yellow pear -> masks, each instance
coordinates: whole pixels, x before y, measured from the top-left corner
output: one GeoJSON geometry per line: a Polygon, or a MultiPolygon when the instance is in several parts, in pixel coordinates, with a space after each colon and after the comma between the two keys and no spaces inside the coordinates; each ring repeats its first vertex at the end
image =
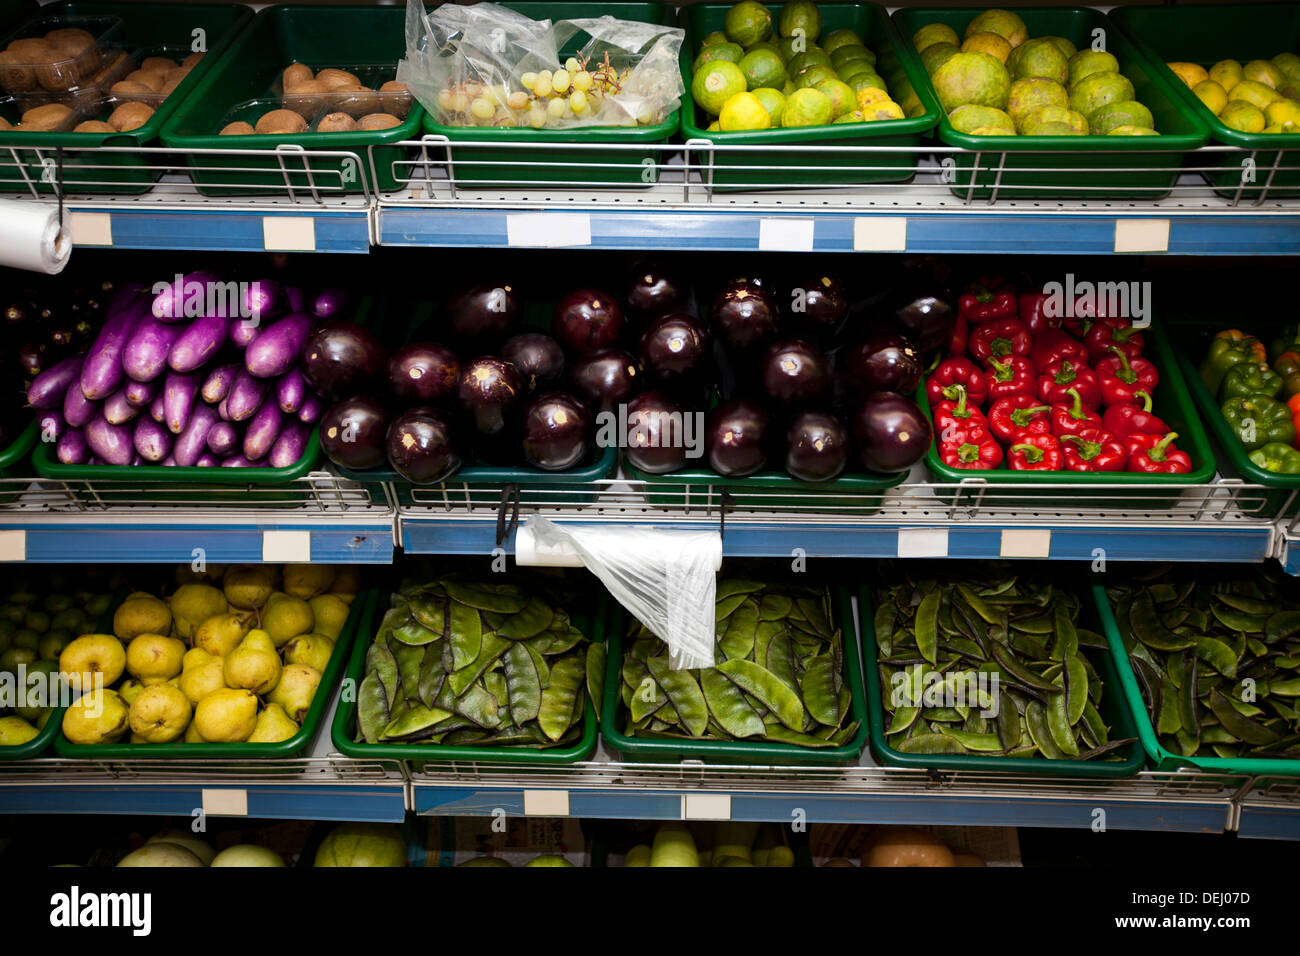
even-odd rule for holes
{"type": "Polygon", "coordinates": [[[118,693],[129,706],[144,688],[144,684],[134,678],[128,678],[121,683],[117,688],[118,693]]]}
{"type": "Polygon", "coordinates": [[[72,685],[73,692],[89,690],[96,686],[96,681],[103,681],[98,686],[109,687],[121,677],[126,665],[126,652],[121,642],[114,635],[88,634],[76,638],[65,647],[59,657],[59,670],[72,685]]]}
{"type": "Polygon", "coordinates": [[[324,594],[312,598],[308,602],[314,616],[314,631],[336,640],[343,629],[350,611],[350,605],[336,594],[324,594]]]}
{"type": "Polygon", "coordinates": [[[169,828],[159,831],[148,838],[145,845],[167,844],[183,847],[197,856],[203,865],[208,866],[216,856],[216,852],[210,843],[189,830],[174,828],[169,828]]]}
{"type": "Polygon", "coordinates": [[[194,639],[195,646],[203,649],[209,653],[219,657],[227,654],[236,647],[247,633],[251,622],[246,618],[234,612],[229,612],[209,617],[202,622],[195,632],[194,639]]]}
{"type": "Polygon", "coordinates": [[[276,648],[281,647],[294,637],[312,632],[314,625],[314,616],[311,608],[306,600],[280,592],[273,594],[261,612],[261,627],[271,636],[276,648]]]}
{"type": "Polygon", "coordinates": [[[181,737],[190,721],[192,710],[190,701],[182,691],[169,684],[161,684],[145,688],[130,705],[129,718],[132,733],[149,743],[168,743],[181,737]]]}
{"type": "Polygon", "coordinates": [[[180,678],[180,688],[192,705],[196,704],[210,693],[226,686],[224,675],[224,662],[222,658],[214,656],[199,648],[193,648],[185,656],[184,668],[180,678]]]}
{"type": "Polygon", "coordinates": [[[128,707],[119,695],[111,690],[99,688],[82,695],[65,710],[62,725],[63,734],[74,744],[98,744],[116,741],[126,734],[129,728],[128,707]]]}
{"type": "Polygon", "coordinates": [[[224,657],[224,679],[229,688],[250,690],[259,695],[266,693],[276,686],[280,678],[281,662],[270,636],[265,630],[255,629],[249,632],[240,645],[224,657]]]}
{"type": "Polygon", "coordinates": [[[145,685],[165,681],[181,673],[187,645],[174,638],[149,633],[139,635],[131,641],[126,650],[126,670],[131,676],[143,681],[145,685]]]}
{"type": "Polygon", "coordinates": [[[185,732],[183,739],[183,743],[202,743],[206,742],[198,730],[197,725],[192,719],[185,732]]]}
{"type": "Polygon", "coordinates": [[[322,671],[326,668],[334,650],[335,641],[323,635],[315,633],[296,637],[289,641],[282,650],[285,664],[301,664],[310,666],[322,671]]]}
{"type": "Polygon", "coordinates": [[[268,703],[279,704],[292,719],[301,723],[311,705],[322,675],[316,668],[301,664],[290,664],[283,667],[277,684],[267,697],[268,703]]]}
{"type": "Polygon", "coordinates": [[[350,605],[359,592],[361,584],[361,569],[357,566],[338,566],[330,592],[338,596],[350,605]]]}
{"type": "Polygon", "coordinates": [[[294,736],[299,731],[299,725],[289,718],[280,704],[271,703],[258,715],[255,727],[247,742],[252,743],[272,743],[286,740],[294,736]]]}
{"type": "Polygon", "coordinates": [[[116,611],[113,622],[113,631],[122,641],[129,641],[142,633],[169,634],[172,624],[172,613],[167,604],[155,596],[138,592],[130,595],[116,611]]]}
{"type": "Polygon", "coordinates": [[[336,572],[333,566],[322,564],[291,564],[285,566],[283,572],[283,590],[292,596],[306,600],[328,590],[334,580],[336,572]]]}
{"type": "Polygon", "coordinates": [[[247,610],[263,607],[274,589],[274,569],[265,566],[242,565],[229,567],[222,582],[224,591],[230,606],[247,610]]]}
{"type": "Polygon", "coordinates": [[[193,583],[180,586],[170,599],[170,606],[173,618],[173,625],[178,636],[188,641],[196,629],[207,619],[212,616],[225,613],[228,609],[228,602],[223,592],[210,585],[193,583]]]}
{"type": "Polygon", "coordinates": [[[38,730],[20,717],[14,716],[0,717],[0,747],[9,746],[17,746],[28,742],[38,736],[38,730]]]}
{"type": "Polygon", "coordinates": [[[257,714],[257,697],[251,690],[225,688],[213,692],[201,700],[194,711],[194,722],[198,732],[206,742],[223,743],[233,743],[245,741],[255,728],[257,714]]]}

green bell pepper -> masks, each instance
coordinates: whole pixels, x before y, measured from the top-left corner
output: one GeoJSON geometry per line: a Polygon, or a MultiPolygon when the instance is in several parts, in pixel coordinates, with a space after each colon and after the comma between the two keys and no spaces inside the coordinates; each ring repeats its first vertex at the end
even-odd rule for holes
{"type": "Polygon", "coordinates": [[[1267,361],[1264,345],[1259,340],[1237,329],[1227,329],[1217,333],[1213,339],[1200,370],[1202,380],[1212,395],[1217,395],[1227,370],[1236,364],[1249,363],[1259,364],[1267,361]]]}
{"type": "Polygon", "coordinates": [[[1289,407],[1276,400],[1262,396],[1240,396],[1224,402],[1221,407],[1222,414],[1247,450],[1254,450],[1271,442],[1292,445],[1297,434],[1289,407]]]}
{"type": "Polygon", "coordinates": [[[1277,356],[1273,362],[1273,371],[1282,379],[1283,385],[1282,393],[1283,397],[1288,399],[1294,395],[1300,393],[1300,351],[1288,350],[1277,356]]]}
{"type": "Polygon", "coordinates": [[[1277,398],[1281,391],[1283,383],[1282,378],[1271,370],[1267,364],[1240,363],[1229,368],[1223,378],[1218,398],[1221,403],[1236,397],[1260,395],[1270,398],[1277,398]]]}
{"type": "Polygon", "coordinates": [[[1270,442],[1249,453],[1250,460],[1260,467],[1273,473],[1293,475],[1300,474],[1300,451],[1290,446],[1277,442],[1270,442]]]}
{"type": "Polygon", "coordinates": [[[1275,360],[1282,353],[1294,348],[1300,348],[1300,324],[1292,323],[1283,327],[1271,341],[1268,349],[1270,358],[1275,360]]]}

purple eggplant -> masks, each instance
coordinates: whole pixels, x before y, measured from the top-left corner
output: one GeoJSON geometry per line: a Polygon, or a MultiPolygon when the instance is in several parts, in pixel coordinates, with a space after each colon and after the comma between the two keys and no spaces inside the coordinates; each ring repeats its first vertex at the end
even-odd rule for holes
{"type": "Polygon", "coordinates": [[[80,428],[88,424],[98,415],[100,403],[86,399],[79,385],[67,389],[63,399],[62,414],[67,423],[73,427],[80,428]]]}
{"type": "Polygon", "coordinates": [[[267,328],[244,350],[245,367],[253,375],[259,378],[274,378],[282,375],[297,364],[302,349],[316,322],[313,316],[296,312],[281,319],[267,328]]]}
{"type": "Polygon", "coordinates": [[[239,430],[229,422],[223,421],[218,421],[209,428],[206,438],[207,447],[214,454],[218,456],[225,456],[231,454],[240,443],[240,437],[239,430]]]}
{"type": "Polygon", "coordinates": [[[284,290],[277,281],[269,279],[262,279],[242,285],[243,293],[241,303],[241,317],[258,320],[249,324],[255,329],[260,323],[276,319],[289,311],[288,300],[284,290]]]}
{"type": "Polygon", "coordinates": [[[133,432],[133,446],[140,456],[150,462],[161,462],[171,454],[174,443],[173,435],[164,426],[147,416],[141,416],[136,422],[133,432]]]}
{"type": "Polygon", "coordinates": [[[254,467],[254,463],[250,461],[242,455],[233,455],[226,458],[221,461],[221,467],[235,467],[239,468],[248,467],[254,467]]]}
{"type": "Polygon", "coordinates": [[[170,467],[175,466],[176,463],[173,456],[170,455],[158,464],[165,467],[170,467]]]}
{"type": "Polygon", "coordinates": [[[260,320],[256,322],[244,319],[240,319],[231,324],[228,337],[229,342],[238,349],[246,349],[257,337],[265,327],[260,320]]]}
{"type": "Polygon", "coordinates": [[[102,410],[105,418],[111,425],[123,425],[133,420],[139,414],[139,408],[131,404],[127,399],[125,386],[104,401],[102,410]]]}
{"type": "Polygon", "coordinates": [[[85,464],[89,457],[89,450],[84,435],[80,429],[67,429],[59,439],[56,448],[56,456],[61,463],[71,465],[85,464]]]}
{"type": "Polygon", "coordinates": [[[269,388],[270,383],[263,379],[257,378],[246,369],[240,369],[237,374],[226,397],[227,411],[222,417],[232,421],[243,421],[252,417],[261,406],[269,388]]]}
{"type": "Polygon", "coordinates": [[[48,410],[38,415],[38,428],[42,442],[57,442],[67,430],[67,423],[58,410],[48,410]]]}
{"type": "Polygon", "coordinates": [[[228,396],[226,399],[222,399],[218,405],[217,408],[219,418],[223,421],[230,421],[228,409],[228,396]]]}
{"type": "Polygon", "coordinates": [[[120,386],[124,377],[122,361],[125,348],[139,323],[148,313],[143,307],[135,306],[109,316],[88,352],[80,374],[80,386],[87,399],[96,400],[107,398],[120,386]]]}
{"type": "Polygon", "coordinates": [[[172,450],[177,466],[186,467],[194,466],[207,447],[206,440],[209,429],[219,421],[216,411],[209,405],[197,402],[186,426],[177,439],[172,450]]]}
{"type": "Polygon", "coordinates": [[[122,358],[123,368],[129,378],[141,382],[153,381],[168,368],[168,358],[174,344],[185,330],[185,325],[165,322],[147,314],[139,323],[126,345],[122,358]]]}
{"type": "Polygon", "coordinates": [[[286,468],[293,465],[301,459],[306,450],[307,441],[311,431],[311,426],[297,421],[289,420],[284,426],[272,447],[268,457],[268,464],[274,468],[286,468]]]}
{"type": "Polygon", "coordinates": [[[227,396],[240,369],[238,364],[220,365],[209,373],[200,390],[201,398],[209,404],[218,404],[227,396]]]}
{"type": "Polygon", "coordinates": [[[173,371],[184,373],[195,371],[205,365],[225,341],[232,318],[223,316],[203,316],[189,325],[174,344],[168,357],[168,364],[173,371]]]}
{"type": "Polygon", "coordinates": [[[277,401],[282,412],[286,414],[294,414],[298,412],[307,396],[307,383],[301,372],[296,367],[291,369],[282,376],[278,382],[276,388],[277,401]]]}
{"type": "Polygon", "coordinates": [[[149,405],[159,390],[157,380],[149,382],[141,382],[131,381],[126,384],[124,390],[126,401],[134,407],[141,408],[149,405]]]}
{"type": "Polygon", "coordinates": [[[282,425],[283,415],[273,397],[268,397],[249,422],[244,437],[242,448],[244,456],[252,461],[257,461],[267,455],[279,434],[282,425]]]}
{"type": "Polygon", "coordinates": [[[220,461],[216,456],[209,452],[204,452],[194,464],[198,467],[203,467],[208,468],[220,466],[220,461]]]}
{"type": "Polygon", "coordinates": [[[105,464],[119,466],[129,465],[135,453],[132,438],[133,428],[112,424],[100,415],[84,429],[84,435],[90,451],[105,464]]]}
{"type": "Polygon", "coordinates": [[[149,415],[152,420],[161,424],[165,422],[165,389],[156,394],[150,403],[149,408],[149,415]]]}
{"type": "Polygon", "coordinates": [[[165,381],[163,394],[164,406],[164,423],[174,435],[180,435],[188,424],[195,405],[200,404],[195,401],[200,382],[200,375],[196,373],[184,374],[170,371],[165,381]]]}
{"type": "Polygon", "coordinates": [[[58,408],[64,401],[70,385],[79,381],[85,357],[80,355],[59,362],[38,375],[27,389],[27,401],[33,408],[58,408]]]}
{"type": "Polygon", "coordinates": [[[301,422],[312,424],[319,420],[325,409],[323,401],[317,396],[313,394],[308,394],[298,412],[298,417],[301,422]]]}
{"type": "Polygon", "coordinates": [[[155,284],[150,311],[153,316],[165,322],[179,322],[203,314],[206,308],[210,284],[222,282],[221,278],[214,273],[206,271],[199,271],[182,276],[178,276],[172,282],[155,284]]]}
{"type": "Polygon", "coordinates": [[[321,320],[332,320],[340,317],[347,308],[349,303],[349,294],[345,289],[334,287],[322,289],[313,299],[311,312],[321,320]]]}

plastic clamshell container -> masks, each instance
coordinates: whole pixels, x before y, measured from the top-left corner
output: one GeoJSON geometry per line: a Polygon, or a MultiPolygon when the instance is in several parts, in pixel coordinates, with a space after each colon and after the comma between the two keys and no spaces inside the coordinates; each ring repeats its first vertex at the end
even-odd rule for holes
{"type": "Polygon", "coordinates": [[[69,93],[90,85],[101,68],[121,44],[123,22],[121,17],[107,11],[96,13],[74,13],[65,9],[56,13],[51,11],[28,22],[0,42],[0,48],[7,56],[0,74],[0,88],[11,94],[69,93]],[[33,58],[28,51],[38,43],[52,45],[55,59],[41,60],[33,58]],[[83,36],[68,37],[66,31],[74,31],[91,37],[91,43],[83,43],[83,36]],[[45,39],[59,32],[54,41],[45,39]]]}
{"type": "Polygon", "coordinates": [[[645,473],[625,460],[623,467],[628,477],[647,484],[646,497],[650,504],[679,508],[688,502],[676,494],[655,493],[655,485],[686,485],[690,503],[702,507],[707,503],[721,508],[723,491],[727,494],[729,507],[739,510],[769,510],[785,508],[814,512],[819,508],[854,508],[856,514],[865,515],[878,513],[888,490],[901,484],[907,477],[906,471],[893,475],[847,473],[830,482],[808,483],[779,471],[769,469],[744,478],[725,478],[706,468],[688,468],[664,474],[645,473]]]}
{"type": "MultiPolygon", "coordinates": [[[[1135,98],[1151,110],[1159,136],[978,136],[955,131],[942,109],[938,129],[941,142],[971,151],[955,156],[957,171],[952,193],[963,198],[989,198],[996,184],[999,199],[1027,201],[1042,199],[1095,199],[1156,200],[1170,193],[1189,152],[1206,144],[1210,131],[1186,105],[1161,70],[1156,68],[1121,31],[1112,29],[1103,12],[1085,7],[1017,7],[1013,10],[1025,21],[1030,37],[1062,36],[1082,50],[1092,45],[1095,30],[1103,31],[1106,47],[1118,60],[1121,72],[1134,84],[1135,98]],[[972,175],[977,152],[985,169],[972,175]]],[[[895,23],[905,39],[907,58],[920,69],[919,55],[909,39],[922,25],[938,22],[952,27],[960,36],[981,8],[901,8],[894,13],[895,23]]],[[[932,84],[921,68],[924,86],[937,98],[932,84]]]]}
{"type": "Polygon", "coordinates": [[[338,637],[311,704],[298,732],[288,739],[272,743],[186,743],[179,740],[162,744],[142,744],[123,741],[110,744],[72,744],[61,732],[62,709],[51,715],[50,722],[59,728],[54,743],[56,753],[63,758],[95,760],[163,759],[263,759],[288,758],[300,755],[315,738],[333,695],[358,627],[377,599],[373,590],[363,589],[353,600],[350,612],[338,637]]]}
{"type": "Polygon", "coordinates": [[[1300,194],[1300,173],[1297,152],[1282,153],[1277,150],[1300,150],[1300,134],[1246,133],[1227,127],[1164,63],[1169,62],[1193,62],[1206,68],[1223,59],[1236,59],[1243,65],[1254,59],[1268,60],[1280,53],[1300,50],[1300,3],[1231,3],[1210,5],[1115,8],[1110,14],[1111,20],[1150,58],[1156,71],[1162,73],[1187,106],[1207,127],[1215,141],[1253,151],[1253,182],[1243,175],[1245,155],[1219,154],[1207,157],[1207,163],[1223,166],[1222,171],[1204,173],[1222,197],[1254,200],[1263,194],[1265,187],[1272,198],[1293,198],[1300,194]],[[1272,171],[1275,164],[1294,168],[1272,171]]]}
{"type": "MultiPolygon", "coordinates": [[[[721,145],[789,146],[783,150],[709,152],[706,146],[692,149],[692,161],[712,166],[702,175],[716,187],[729,190],[804,188],[816,189],[821,185],[865,184],[906,181],[913,177],[922,136],[934,128],[940,117],[939,108],[919,64],[905,56],[901,42],[882,6],[866,3],[819,3],[823,36],[837,29],[853,29],[875,54],[884,46],[895,51],[925,111],[919,116],[894,120],[739,132],[707,131],[708,120],[696,108],[692,95],[693,65],[702,38],[721,29],[730,4],[703,4],[688,6],[681,11],[686,30],[681,59],[686,89],[681,108],[681,134],[686,140],[703,139],[721,145]],[[808,146],[877,147],[918,147],[918,152],[901,151],[874,155],[841,153],[813,158],[804,150],[808,146]],[[809,166],[835,167],[806,171],[799,168],[809,166]]],[[[780,4],[767,4],[775,23],[780,13],[780,4]]]]}
{"type": "Polygon", "coordinates": [[[1163,747],[1159,741],[1149,709],[1133,670],[1103,584],[1094,584],[1092,590],[1097,614],[1111,649],[1113,668],[1117,673],[1123,693],[1133,714],[1137,735],[1155,770],[1162,771],[1195,768],[1216,773],[1292,777],[1300,776],[1300,759],[1284,758],[1228,758],[1177,755],[1163,747]]]}
{"type": "Polygon", "coordinates": [[[80,151],[100,147],[136,147],[153,143],[170,117],[195,88],[253,14],[246,6],[230,4],[186,3],[84,3],[74,0],[42,8],[52,17],[76,19],[111,19],[117,22],[115,37],[128,48],[152,51],[189,49],[196,29],[204,31],[207,52],[172,93],[157,103],[154,114],[141,126],[127,132],[73,132],[72,128],[87,119],[106,119],[118,101],[108,96],[108,87],[125,75],[133,60],[124,48],[113,53],[123,59],[110,65],[99,84],[68,94],[50,94],[66,101],[79,118],[65,130],[43,133],[0,130],[0,152],[11,155],[0,163],[0,191],[36,191],[54,194],[57,149],[62,148],[64,192],[75,194],[137,194],[148,190],[160,174],[164,160],[128,151],[109,153],[80,151]]]}
{"type": "Polygon", "coordinates": [[[271,89],[282,107],[293,110],[304,116],[322,116],[334,112],[343,112],[356,119],[372,113],[387,113],[402,119],[407,117],[415,101],[410,91],[380,91],[380,87],[396,78],[393,65],[343,64],[329,67],[353,74],[368,91],[355,92],[311,93],[306,94],[286,92],[283,87],[283,74],[278,75],[271,89]]]}
{"type": "MultiPolygon", "coordinates": [[[[1300,488],[1300,475],[1286,475],[1269,471],[1252,462],[1247,450],[1223,416],[1220,404],[1201,380],[1199,368],[1215,332],[1230,327],[1230,320],[1180,321],[1177,359],[1187,390],[1203,418],[1222,470],[1251,483],[1271,489],[1264,494],[1260,510],[1262,516],[1272,515],[1285,506],[1292,493],[1300,488]]],[[[1284,316],[1262,317],[1243,320],[1243,331],[1258,335],[1267,347],[1269,334],[1279,330],[1284,323],[1284,316]]],[[[1300,508],[1300,498],[1287,508],[1288,515],[1294,515],[1300,508]]]]}
{"type": "Polygon", "coordinates": [[[395,144],[417,137],[424,110],[413,103],[401,125],[386,130],[282,135],[220,135],[224,119],[236,105],[257,99],[276,98],[275,87],[284,69],[296,61],[318,69],[341,63],[387,64],[394,79],[397,64],[405,56],[405,7],[280,5],[262,9],[161,131],[163,145],[179,149],[270,150],[286,146],[289,151],[278,157],[249,155],[189,156],[193,177],[201,193],[208,196],[279,195],[289,188],[331,195],[360,192],[366,182],[372,190],[390,191],[399,187],[393,165],[405,158],[406,150],[395,144]],[[364,166],[364,177],[351,157],[312,158],[311,151],[352,152],[364,166]]]}
{"type": "MultiPolygon", "coordinates": [[[[340,700],[332,726],[332,737],[335,748],[345,755],[360,759],[410,760],[417,771],[423,769],[424,762],[513,763],[541,768],[569,764],[590,758],[596,749],[599,703],[588,698],[584,707],[582,731],[578,740],[568,746],[548,748],[436,744],[428,743],[368,743],[356,741],[357,723],[357,700],[340,700]]],[[[355,644],[345,677],[359,687],[364,676],[366,655],[389,603],[376,591],[374,600],[355,644]]],[[[576,607],[571,612],[572,623],[596,644],[605,642],[607,593],[600,587],[588,608],[589,616],[576,607]]]]}
{"type": "MultiPolygon", "coordinates": [[[[879,655],[874,628],[874,607],[870,588],[863,585],[858,594],[858,605],[863,637],[863,657],[868,672],[867,684],[871,748],[883,764],[931,770],[971,771],[1099,778],[1120,778],[1133,776],[1144,767],[1145,755],[1136,740],[1116,751],[1119,760],[1088,760],[1009,757],[974,754],[907,754],[890,747],[885,738],[887,715],[879,673],[879,655]]],[[[1103,687],[1103,697],[1099,711],[1109,728],[1112,740],[1138,737],[1138,732],[1115,662],[1110,654],[1098,649],[1088,649],[1084,654],[1096,670],[1103,687]]],[[[1087,594],[1081,602],[1081,613],[1088,619],[1087,594]]]]}
{"type": "MultiPolygon", "coordinates": [[[[926,455],[926,465],[937,480],[954,483],[970,478],[981,478],[989,484],[988,495],[1072,497],[1081,494],[1115,508],[1126,507],[1139,510],[1174,507],[1182,491],[1174,487],[1166,494],[1148,489],[1138,492],[1139,499],[1122,499],[1122,492],[1102,492],[1101,487],[1119,485],[1173,485],[1206,484],[1214,480],[1217,467],[1209,442],[1161,322],[1157,320],[1142,331],[1147,343],[1144,356],[1154,361],[1160,376],[1153,400],[1153,412],[1173,428],[1178,436],[1174,443],[1192,458],[1192,471],[1184,474],[1150,474],[1129,472],[1018,471],[1007,468],[1005,462],[998,469],[974,470],[953,468],[940,461],[936,435],[926,455]],[[1070,488],[1041,488],[1042,485],[1070,485],[1070,488]],[[1011,486],[1017,487],[1017,492],[1003,491],[1011,486]]],[[[927,418],[933,424],[933,415],[923,379],[914,396],[927,418]]]]}
{"type": "MultiPolygon", "coordinates": [[[[473,127],[444,124],[426,111],[423,132],[444,136],[453,142],[450,151],[456,182],[488,182],[491,188],[522,189],[548,185],[565,185],[569,187],[653,185],[654,179],[645,179],[646,169],[656,170],[667,158],[662,150],[596,150],[584,148],[591,144],[664,145],[678,129],[678,110],[657,124],[642,126],[552,129],[473,127]],[[501,144],[497,146],[456,147],[456,141],[501,144]],[[525,153],[519,149],[519,143],[530,147],[525,153]]],[[[663,2],[549,2],[526,0],[501,4],[536,20],[559,20],[611,16],[618,19],[670,26],[677,24],[673,7],[663,2]]],[[[577,50],[561,49],[561,57],[577,50]]],[[[429,158],[443,159],[436,150],[429,158]]]]}
{"type": "Polygon", "coordinates": [[[628,615],[621,606],[614,603],[610,618],[604,698],[601,717],[601,734],[605,745],[622,759],[660,761],[702,761],[709,763],[760,765],[840,765],[857,763],[867,738],[867,711],[856,629],[848,589],[835,587],[834,602],[843,648],[843,678],[851,693],[850,718],[860,723],[854,737],[845,744],[826,748],[807,748],[792,744],[765,740],[677,739],[631,737],[622,730],[627,716],[620,694],[624,636],[627,628],[628,615]]]}

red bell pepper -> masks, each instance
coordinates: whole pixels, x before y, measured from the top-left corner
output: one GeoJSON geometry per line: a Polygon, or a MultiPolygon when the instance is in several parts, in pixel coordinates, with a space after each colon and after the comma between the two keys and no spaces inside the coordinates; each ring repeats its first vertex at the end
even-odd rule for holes
{"type": "Polygon", "coordinates": [[[949,442],[944,442],[940,447],[940,458],[943,463],[951,467],[962,469],[985,470],[996,468],[1002,463],[1004,456],[1003,449],[986,427],[972,425],[949,442]]]}
{"type": "Polygon", "coordinates": [[[1159,381],[1159,373],[1154,364],[1141,356],[1131,358],[1118,346],[1109,346],[1112,356],[1098,362],[1095,370],[1101,390],[1101,400],[1103,405],[1108,407],[1114,404],[1135,404],[1135,392],[1145,391],[1152,396],[1159,381]]]}
{"type": "Polygon", "coordinates": [[[1002,319],[1016,317],[1018,309],[1015,291],[1011,286],[1003,281],[996,279],[989,283],[972,283],[958,299],[958,315],[965,318],[971,325],[975,326],[1002,319]]]}
{"type": "Polygon", "coordinates": [[[947,351],[949,356],[962,356],[966,353],[969,333],[968,323],[965,317],[959,315],[954,322],[949,339],[947,351]]]}
{"type": "Polygon", "coordinates": [[[1070,404],[1057,404],[1052,406],[1050,418],[1050,432],[1059,437],[1069,434],[1077,434],[1086,428],[1101,428],[1101,417],[1097,412],[1087,409],[1083,406],[1080,394],[1076,389],[1070,388],[1066,391],[1070,404]]]}
{"type": "Polygon", "coordinates": [[[1049,405],[1036,404],[1036,399],[1030,394],[1021,393],[1000,399],[993,403],[988,413],[988,427],[998,439],[1006,443],[1013,443],[1026,433],[1050,433],[1049,405]]]}
{"type": "Polygon", "coordinates": [[[1021,292],[1018,297],[1018,316],[1026,325],[1032,334],[1036,335],[1049,328],[1058,327],[1061,323],[1061,316],[1047,316],[1045,309],[1046,304],[1050,297],[1039,290],[1038,292],[1021,292]]]}
{"type": "Polygon", "coordinates": [[[960,385],[966,390],[968,400],[977,405],[982,404],[987,396],[987,388],[984,375],[974,363],[964,357],[955,357],[942,360],[927,381],[927,395],[932,408],[945,400],[955,401],[958,396],[955,386],[960,385]]]}
{"type": "Polygon", "coordinates": [[[1130,472],[1176,474],[1191,472],[1191,460],[1188,454],[1177,449],[1173,442],[1178,436],[1175,432],[1170,432],[1162,437],[1154,434],[1131,434],[1123,441],[1130,451],[1128,468],[1130,472]]]}
{"type": "Polygon", "coordinates": [[[1089,365],[1087,349],[1081,342],[1063,330],[1056,328],[1048,328],[1033,336],[1033,344],[1029,354],[1037,369],[1043,369],[1068,360],[1082,366],[1089,365]]]}
{"type": "Polygon", "coordinates": [[[1135,398],[1140,404],[1121,404],[1111,405],[1102,416],[1102,429],[1118,438],[1122,439],[1133,433],[1150,433],[1162,435],[1171,430],[1168,425],[1151,412],[1152,404],[1150,393],[1144,390],[1138,390],[1133,393],[1135,398]]]}
{"type": "Polygon", "coordinates": [[[1106,317],[1097,319],[1083,340],[1092,361],[1096,362],[1110,355],[1111,346],[1118,347],[1131,358],[1141,356],[1144,345],[1144,337],[1141,332],[1133,328],[1130,319],[1106,317]]]}
{"type": "Polygon", "coordinates": [[[1066,470],[1082,472],[1117,472],[1123,470],[1128,461],[1128,451],[1122,442],[1102,429],[1085,429],[1077,433],[1060,436],[1066,470]]]}
{"type": "Polygon", "coordinates": [[[1008,467],[1013,470],[1046,471],[1060,471],[1064,460],[1059,441],[1054,435],[1043,433],[1023,434],[1019,440],[1008,449],[1008,467]]]}
{"type": "Polygon", "coordinates": [[[1011,317],[988,322],[974,328],[970,335],[968,348],[972,357],[981,363],[988,360],[991,356],[1028,355],[1032,345],[1032,338],[1027,327],[1017,318],[1011,317]]]}
{"type": "Polygon", "coordinates": [[[1035,382],[1033,363],[1021,356],[1012,355],[1002,358],[990,357],[984,373],[984,381],[988,398],[994,400],[1020,393],[1033,394],[1035,382]]]}
{"type": "Polygon", "coordinates": [[[935,410],[934,417],[935,430],[940,436],[941,443],[952,441],[960,433],[973,426],[988,427],[987,419],[979,409],[968,403],[966,391],[962,385],[955,385],[958,395],[957,401],[947,400],[941,401],[935,410]]]}
{"type": "Polygon", "coordinates": [[[1037,382],[1037,394],[1041,400],[1052,405],[1071,402],[1071,398],[1068,393],[1071,389],[1077,391],[1085,407],[1092,409],[1098,408],[1100,403],[1100,390],[1095,373],[1085,365],[1081,365],[1071,360],[1067,360],[1048,367],[1040,375],[1037,382]]]}

